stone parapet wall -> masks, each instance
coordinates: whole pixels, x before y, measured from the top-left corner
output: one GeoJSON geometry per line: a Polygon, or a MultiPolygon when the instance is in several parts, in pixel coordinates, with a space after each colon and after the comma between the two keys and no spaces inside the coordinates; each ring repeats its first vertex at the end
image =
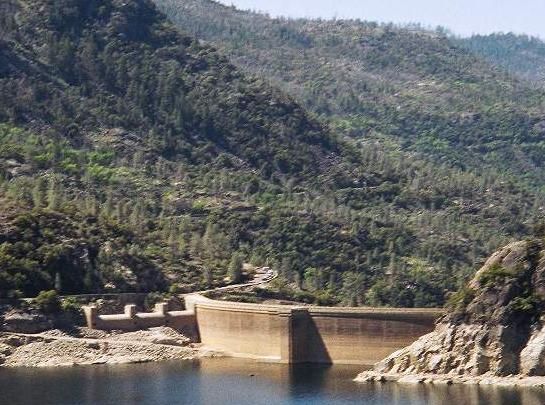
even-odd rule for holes
{"type": "Polygon", "coordinates": [[[140,313],[136,311],[136,305],[126,305],[123,314],[103,315],[98,315],[98,310],[96,306],[87,306],[83,307],[86,320],[88,327],[94,329],[109,330],[133,331],[162,326],[168,326],[179,331],[196,340],[198,339],[198,334],[195,313],[192,311],[168,311],[168,304],[164,303],[160,303],[155,305],[155,311],[148,313],[140,313]]]}

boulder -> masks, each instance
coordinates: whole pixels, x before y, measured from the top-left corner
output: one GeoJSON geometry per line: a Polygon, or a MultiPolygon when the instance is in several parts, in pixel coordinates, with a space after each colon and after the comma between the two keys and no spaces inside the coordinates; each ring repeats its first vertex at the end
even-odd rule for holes
{"type": "Polygon", "coordinates": [[[31,334],[38,333],[51,329],[53,326],[51,321],[43,315],[21,312],[14,312],[4,316],[3,322],[1,326],[1,330],[8,332],[27,333],[31,334]]]}
{"type": "Polygon", "coordinates": [[[540,329],[536,329],[530,338],[527,345],[525,347],[521,352],[520,357],[520,367],[521,373],[530,376],[541,375],[545,375],[545,326],[540,329]]]}

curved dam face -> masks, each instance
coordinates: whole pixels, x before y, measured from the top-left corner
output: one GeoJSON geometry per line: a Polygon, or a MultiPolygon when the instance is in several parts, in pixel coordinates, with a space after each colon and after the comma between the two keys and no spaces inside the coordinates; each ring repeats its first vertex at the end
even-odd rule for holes
{"type": "Polygon", "coordinates": [[[253,358],[286,363],[330,363],[371,365],[381,360],[397,350],[409,345],[423,335],[432,331],[437,318],[444,313],[439,309],[329,308],[303,307],[235,303],[210,300],[199,295],[190,295],[185,297],[187,308],[195,313],[200,339],[205,346],[224,351],[232,356],[253,358]]]}

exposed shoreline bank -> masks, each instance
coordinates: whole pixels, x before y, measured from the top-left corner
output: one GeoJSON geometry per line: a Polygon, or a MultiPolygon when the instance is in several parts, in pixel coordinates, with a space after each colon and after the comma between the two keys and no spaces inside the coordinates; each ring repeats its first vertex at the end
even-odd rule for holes
{"type": "Polygon", "coordinates": [[[220,353],[205,350],[171,328],[161,327],[143,331],[124,333],[108,333],[80,328],[74,333],[69,334],[58,330],[51,330],[40,334],[0,333],[0,367],[30,367],[34,368],[51,367],[63,367],[97,365],[105,365],[140,363],[173,360],[191,360],[206,357],[220,357],[220,353]]]}
{"type": "Polygon", "coordinates": [[[353,380],[358,383],[389,383],[410,384],[447,385],[475,385],[490,386],[512,388],[539,388],[545,390],[545,377],[541,376],[531,377],[518,375],[501,377],[489,375],[473,376],[460,376],[444,374],[405,374],[381,373],[374,371],[364,371],[353,380]]]}
{"type": "MultiPolygon", "coordinates": [[[[170,328],[162,327],[143,331],[124,333],[110,333],[82,328],[77,329],[77,336],[57,330],[52,330],[37,334],[31,334],[0,332],[0,368],[50,368],[84,366],[132,364],[173,360],[191,360],[214,357],[224,357],[222,353],[206,350],[201,345],[191,342],[184,336],[170,328]]],[[[358,383],[393,383],[413,385],[417,384],[440,385],[476,385],[512,388],[532,388],[545,390],[545,377],[512,376],[500,377],[490,375],[472,376],[463,376],[444,374],[407,374],[385,373],[369,370],[361,373],[353,380],[358,383]]]]}

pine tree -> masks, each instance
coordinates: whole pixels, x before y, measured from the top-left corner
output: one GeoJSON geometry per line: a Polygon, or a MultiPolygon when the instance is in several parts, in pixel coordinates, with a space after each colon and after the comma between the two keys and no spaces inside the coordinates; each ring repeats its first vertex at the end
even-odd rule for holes
{"type": "Polygon", "coordinates": [[[54,287],[57,292],[61,292],[62,290],[62,284],[61,275],[59,271],[57,271],[55,275],[55,280],[54,287]]]}
{"type": "Polygon", "coordinates": [[[203,251],[203,244],[201,235],[197,232],[194,232],[191,238],[190,245],[190,253],[193,258],[199,257],[202,255],[203,251]]]}
{"type": "Polygon", "coordinates": [[[232,256],[228,269],[228,275],[232,283],[236,284],[240,283],[242,278],[243,262],[244,261],[243,257],[239,252],[235,252],[232,256]]]}
{"type": "Polygon", "coordinates": [[[85,266],[85,274],[83,282],[86,290],[87,292],[92,293],[95,291],[97,275],[95,270],[91,264],[91,263],[87,262],[85,266]]]}
{"type": "Polygon", "coordinates": [[[60,185],[56,177],[51,177],[49,180],[49,184],[47,192],[47,204],[48,202],[47,208],[51,210],[57,210],[60,208],[61,204],[62,193],[60,185]]]}
{"type": "Polygon", "coordinates": [[[45,191],[44,193],[45,186],[45,182],[43,178],[39,177],[36,181],[32,191],[32,196],[33,204],[34,208],[42,208],[44,204],[45,196],[45,191]]]}
{"type": "Polygon", "coordinates": [[[203,270],[203,280],[206,287],[208,288],[212,287],[213,281],[213,274],[212,270],[208,267],[205,267],[203,270]]]}

